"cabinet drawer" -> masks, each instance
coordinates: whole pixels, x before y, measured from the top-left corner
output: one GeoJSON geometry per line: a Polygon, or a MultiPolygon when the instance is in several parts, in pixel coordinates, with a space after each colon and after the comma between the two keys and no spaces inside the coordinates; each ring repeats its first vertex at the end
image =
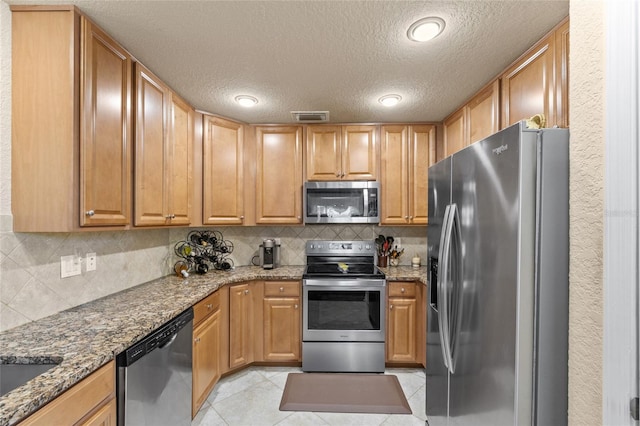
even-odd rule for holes
{"type": "Polygon", "coordinates": [[[193,324],[195,325],[220,308],[220,294],[218,290],[214,292],[201,301],[197,303],[194,307],[194,320],[193,324]]]}
{"type": "Polygon", "coordinates": [[[389,291],[389,297],[407,297],[416,298],[416,287],[415,283],[411,282],[390,282],[388,287],[389,291]]]}
{"type": "Polygon", "coordinates": [[[264,283],[264,293],[265,297],[273,297],[296,296],[300,295],[300,281],[268,281],[264,283]]]}

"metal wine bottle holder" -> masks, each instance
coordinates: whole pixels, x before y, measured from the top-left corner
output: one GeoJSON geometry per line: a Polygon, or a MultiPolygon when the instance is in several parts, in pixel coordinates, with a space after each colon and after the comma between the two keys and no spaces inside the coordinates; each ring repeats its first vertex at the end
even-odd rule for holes
{"type": "Polygon", "coordinates": [[[234,267],[232,259],[228,257],[233,251],[234,246],[231,241],[225,240],[221,232],[204,230],[206,231],[191,231],[184,241],[179,241],[174,247],[174,252],[181,260],[177,261],[174,267],[175,273],[179,276],[187,277],[190,273],[194,272],[200,274],[204,274],[212,268],[219,270],[228,270],[234,267]]]}

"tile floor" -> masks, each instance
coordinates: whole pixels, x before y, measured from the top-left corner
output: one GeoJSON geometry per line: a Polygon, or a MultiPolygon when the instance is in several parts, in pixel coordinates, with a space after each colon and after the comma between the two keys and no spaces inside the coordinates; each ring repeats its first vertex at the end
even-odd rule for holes
{"type": "Polygon", "coordinates": [[[251,367],[247,369],[222,379],[216,386],[192,423],[193,426],[227,425],[231,426],[290,425],[300,426],[307,425],[409,425],[424,426],[426,418],[425,413],[425,374],[423,369],[388,369],[384,374],[392,374],[397,376],[414,415],[359,414],[279,411],[279,406],[288,372],[301,372],[301,368],[281,367],[251,367]]]}

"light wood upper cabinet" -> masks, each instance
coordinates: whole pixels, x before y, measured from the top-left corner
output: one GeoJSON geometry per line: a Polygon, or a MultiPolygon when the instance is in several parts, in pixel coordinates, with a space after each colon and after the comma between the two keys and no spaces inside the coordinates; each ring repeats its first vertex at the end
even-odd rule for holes
{"type": "Polygon", "coordinates": [[[426,224],[428,217],[427,201],[428,179],[428,167],[435,162],[436,157],[435,146],[435,133],[436,129],[434,125],[383,125],[381,129],[381,224],[388,225],[426,224]]]}
{"type": "Polygon", "coordinates": [[[132,161],[131,104],[132,57],[111,38],[71,7],[46,7],[12,6],[12,177],[12,207],[14,230],[18,232],[64,232],[79,231],[84,227],[120,229],[131,222],[131,169],[132,161]]]}
{"type": "Polygon", "coordinates": [[[167,86],[140,63],[135,64],[136,89],[135,108],[136,124],[135,147],[135,226],[188,225],[190,222],[191,200],[191,154],[192,150],[193,116],[191,107],[172,93],[167,86]]]}
{"type": "Polygon", "coordinates": [[[83,17],[81,21],[82,31],[82,45],[81,106],[81,195],[82,225],[125,224],[129,223],[130,199],[130,151],[128,147],[131,127],[129,116],[131,88],[131,58],[128,53],[107,35],[88,20],[83,17]]]}
{"type": "Polygon", "coordinates": [[[259,125],[256,129],[256,149],[257,153],[256,180],[256,224],[302,224],[302,126],[265,127],[259,125]]]}
{"type": "Polygon", "coordinates": [[[194,111],[192,107],[178,96],[172,93],[171,100],[169,131],[168,159],[170,159],[168,173],[170,179],[168,201],[168,212],[172,214],[171,225],[187,225],[191,223],[193,190],[193,168],[192,161],[193,155],[194,121],[194,111]]]}
{"type": "Polygon", "coordinates": [[[530,49],[501,75],[502,117],[502,128],[507,127],[521,120],[529,118],[536,114],[543,113],[547,119],[546,127],[561,126],[567,126],[569,122],[568,117],[568,85],[569,25],[568,18],[562,22],[544,38],[530,49]]]}
{"type": "Polygon", "coordinates": [[[444,136],[444,148],[445,150],[444,157],[447,157],[464,148],[468,145],[466,131],[467,126],[465,116],[465,108],[462,107],[446,119],[443,124],[444,136]]]}
{"type": "Polygon", "coordinates": [[[467,103],[465,112],[467,120],[468,144],[472,144],[489,136],[500,130],[499,119],[500,121],[500,112],[499,95],[500,91],[499,80],[495,81],[486,86],[467,103]]]}
{"type": "Polygon", "coordinates": [[[555,35],[555,42],[556,56],[555,60],[556,78],[556,125],[565,128],[569,127],[569,98],[568,94],[569,78],[569,62],[570,48],[569,25],[569,20],[567,19],[556,28],[555,35]]]}
{"type": "Polygon", "coordinates": [[[323,125],[306,126],[306,176],[308,181],[361,180],[377,180],[378,161],[376,135],[377,131],[376,126],[353,125],[338,126],[323,125]]]}
{"type": "Polygon", "coordinates": [[[209,225],[238,225],[244,223],[243,159],[244,141],[243,126],[239,123],[207,115],[203,116],[203,223],[209,225]]]}
{"type": "Polygon", "coordinates": [[[482,89],[462,107],[445,119],[443,127],[444,129],[444,144],[445,150],[444,157],[451,155],[467,146],[484,138],[500,130],[499,121],[500,116],[499,112],[500,108],[499,99],[500,88],[499,81],[495,80],[482,89]]]}

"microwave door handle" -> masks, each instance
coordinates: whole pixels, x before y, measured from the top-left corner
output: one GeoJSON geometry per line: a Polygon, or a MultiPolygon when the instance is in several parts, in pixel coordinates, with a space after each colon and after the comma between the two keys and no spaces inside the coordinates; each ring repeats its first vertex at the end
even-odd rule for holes
{"type": "Polygon", "coordinates": [[[363,211],[362,216],[364,217],[368,217],[369,215],[369,191],[366,187],[363,191],[363,211]]]}

